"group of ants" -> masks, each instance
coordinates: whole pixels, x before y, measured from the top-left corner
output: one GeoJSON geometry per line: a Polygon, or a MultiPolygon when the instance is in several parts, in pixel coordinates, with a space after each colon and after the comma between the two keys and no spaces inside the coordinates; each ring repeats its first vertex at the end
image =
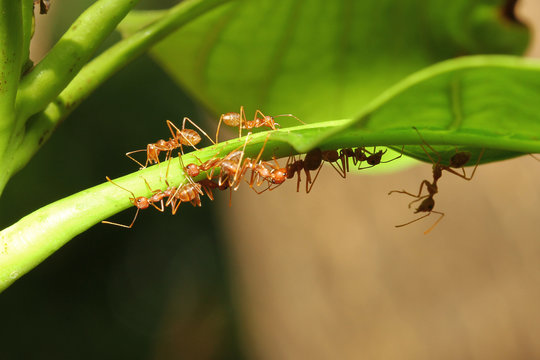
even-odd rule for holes
{"type": "MultiPolygon", "coordinates": [[[[310,192],[325,162],[327,162],[345,179],[351,164],[361,170],[396,160],[403,155],[404,146],[399,155],[389,160],[381,160],[387,150],[377,150],[375,146],[370,152],[365,146],[335,150],[322,150],[317,148],[310,151],[303,157],[289,156],[285,167],[281,167],[275,157],[270,161],[260,160],[269,137],[268,135],[256,159],[243,156],[246,146],[252,132],[249,132],[243,145],[235,149],[223,157],[216,156],[204,162],[185,164],[179,155],[180,165],[186,175],[188,183],[178,187],[170,186],[166,179],[167,190],[152,190],[145,178],[144,180],[152,195],[148,197],[142,196],[136,197],[133,192],[117,184],[107,177],[108,181],[131,194],[130,202],[138,209],[130,225],[126,225],[107,221],[102,222],[127,228],[132,228],[140,210],[153,207],[163,213],[169,205],[174,215],[182,202],[189,202],[194,206],[201,206],[201,196],[206,195],[213,201],[213,190],[236,190],[244,180],[252,189],[259,194],[268,190],[273,190],[289,179],[293,179],[297,174],[297,193],[300,188],[302,171],[305,175],[305,185],[306,193],[310,192]],[[206,178],[196,181],[192,179],[205,172],[206,178]],[[315,177],[310,173],[316,170],[315,177]]],[[[154,143],[148,144],[145,149],[135,150],[125,154],[144,169],[149,165],[160,163],[160,154],[165,152],[165,161],[169,161],[168,172],[173,151],[178,149],[184,154],[183,146],[188,146],[198,150],[196,146],[202,139],[198,131],[184,127],[188,121],[214,144],[218,143],[220,127],[222,123],[232,127],[238,127],[240,138],[244,129],[250,130],[264,127],[274,130],[279,129],[279,124],[275,122],[275,118],[285,116],[292,117],[304,124],[301,120],[291,114],[268,116],[257,110],[253,120],[247,120],[243,106],[239,112],[222,113],[217,129],[215,141],[189,118],[184,117],[181,130],[169,120],[166,121],[172,137],[167,140],[161,139],[154,143]],[[134,158],[131,154],[146,151],[146,162],[143,164],[134,158]]],[[[420,220],[434,213],[440,216],[424,234],[431,232],[444,216],[443,212],[434,210],[435,203],[434,197],[438,192],[438,182],[444,171],[451,173],[468,181],[472,179],[483,154],[484,149],[480,154],[471,175],[467,176],[464,167],[470,160],[471,153],[459,150],[450,158],[449,165],[441,164],[441,156],[423,138],[418,130],[414,127],[424,145],[420,145],[433,164],[432,181],[422,180],[417,194],[402,190],[392,190],[387,194],[398,193],[406,194],[414,198],[409,204],[409,209],[415,203],[420,202],[414,213],[426,213],[421,216],[396,227],[402,227],[420,220]],[[428,147],[437,157],[436,162],[424,146],[428,147]],[[421,195],[425,187],[427,194],[421,195]]]]}

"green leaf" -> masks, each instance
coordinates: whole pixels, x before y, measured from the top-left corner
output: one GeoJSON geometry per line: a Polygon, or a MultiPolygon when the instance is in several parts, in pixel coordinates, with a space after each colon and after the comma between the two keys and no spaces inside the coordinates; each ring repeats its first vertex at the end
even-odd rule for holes
{"type": "Polygon", "coordinates": [[[98,0],[83,13],[79,17],[39,64],[30,72],[24,76],[21,82],[17,97],[17,110],[19,118],[25,120],[30,116],[44,109],[50,102],[54,100],[90,58],[101,43],[115,28],[136,3],[136,0],[118,0],[114,1],[104,0],[98,0]]]}
{"type": "MultiPolygon", "coordinates": [[[[0,291],[22,276],[75,236],[102,220],[131,206],[130,197],[147,196],[152,195],[151,188],[164,190],[167,186],[165,179],[174,187],[185,183],[186,179],[176,159],[172,159],[171,163],[167,162],[156,165],[115,180],[116,183],[129,191],[122,189],[111,183],[105,183],[63,199],[36,211],[0,233],[0,291]],[[144,183],[145,178],[150,183],[150,189],[144,183]]],[[[251,135],[245,149],[245,156],[255,158],[269,135],[262,159],[270,160],[274,155],[279,158],[305,151],[305,145],[317,143],[323,149],[337,149],[343,147],[353,147],[361,144],[365,146],[409,144],[421,144],[422,140],[412,128],[377,129],[373,126],[368,127],[358,126],[362,122],[358,120],[339,120],[318,123],[251,135]]],[[[512,134],[496,134],[499,123],[494,122],[483,131],[456,131],[434,130],[431,126],[419,129],[424,139],[430,144],[474,145],[475,155],[483,148],[487,148],[486,155],[482,158],[482,162],[492,161],[494,150],[508,150],[526,152],[540,152],[540,139],[537,135],[521,136],[512,136],[512,134]]],[[[184,164],[207,160],[217,156],[223,156],[243,146],[246,137],[221,143],[184,156],[184,164]]],[[[530,128],[538,126],[538,119],[531,119],[531,123],[521,122],[530,128]]],[[[406,146],[406,152],[414,151],[414,147],[406,146]]],[[[379,122],[379,126],[384,127],[385,123],[379,122]]],[[[370,118],[364,116],[358,119],[370,118]]],[[[201,175],[195,181],[205,176],[201,175]]]]}
{"type": "MultiPolygon", "coordinates": [[[[251,114],[258,108],[271,114],[293,113],[309,123],[330,119],[351,118],[380,93],[409,74],[435,63],[452,57],[480,53],[522,53],[527,43],[529,35],[523,26],[501,15],[505,1],[469,0],[450,1],[432,0],[392,1],[388,0],[340,1],[312,0],[279,1],[263,0],[253,1],[246,0],[235,2],[215,10],[180,30],[154,48],[153,54],[169,73],[215,113],[235,111],[243,104],[251,114]]],[[[156,12],[150,12],[146,20],[143,12],[128,16],[122,30],[127,34],[155,18],[156,12]]]]}
{"type": "MultiPolygon", "coordinates": [[[[156,17],[152,18],[153,24],[112,46],[84,66],[81,70],[53,101],[43,110],[29,119],[23,141],[18,147],[9,170],[10,174],[15,173],[24,167],[41,146],[50,136],[59,123],[63,120],[85,99],[99,86],[128,63],[142,54],[152,45],[173,31],[196,18],[205,12],[230,0],[189,0],[180,3],[167,11],[159,12],[159,22],[156,17]]],[[[4,179],[0,178],[0,190],[5,185],[1,180],[7,181],[7,175],[4,179]]]]}
{"type": "MultiPolygon", "coordinates": [[[[521,155],[519,152],[537,152],[536,145],[540,138],[540,102],[537,97],[540,92],[540,61],[508,56],[474,56],[450,60],[425,69],[410,76],[386,91],[368,105],[353,121],[334,131],[323,134],[318,138],[304,139],[296,146],[299,151],[304,152],[314,147],[320,142],[335,134],[353,132],[358,129],[383,135],[385,140],[381,145],[394,143],[401,144],[406,142],[393,140],[395,136],[402,140],[401,131],[408,132],[412,125],[422,130],[424,136],[434,137],[430,144],[447,144],[453,146],[438,149],[446,152],[447,157],[453,153],[457,144],[488,149],[484,155],[483,162],[499,160],[521,155]]],[[[409,149],[407,154],[426,161],[431,161],[421,148],[409,149]]]]}

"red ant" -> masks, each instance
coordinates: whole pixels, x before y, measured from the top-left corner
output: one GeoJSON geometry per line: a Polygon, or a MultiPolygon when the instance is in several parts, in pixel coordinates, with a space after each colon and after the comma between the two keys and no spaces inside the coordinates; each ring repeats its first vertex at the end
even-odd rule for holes
{"type": "MultiPolygon", "coordinates": [[[[228,155],[223,158],[219,158],[215,157],[199,165],[191,163],[184,167],[181,157],[179,159],[181,164],[189,178],[198,176],[202,172],[206,171],[208,181],[203,181],[202,183],[207,194],[211,194],[211,189],[216,188],[223,190],[230,188],[231,192],[230,198],[232,198],[232,189],[236,190],[240,183],[241,176],[240,176],[242,160],[246,146],[249,141],[249,137],[251,133],[249,133],[243,145],[242,151],[239,147],[230,152],[228,155]],[[217,184],[212,181],[214,172],[217,167],[221,168],[217,184]]],[[[212,199],[213,199],[213,195],[209,195],[212,199]]]]}
{"type": "Polygon", "coordinates": [[[207,137],[214,145],[216,143],[197,125],[193,121],[186,117],[183,118],[182,129],[180,129],[173,124],[170,120],[167,120],[167,125],[173,137],[166,141],[166,140],[161,139],[154,143],[148,144],[146,149],[137,150],[126,153],[126,156],[133,160],[143,168],[147,168],[148,164],[160,163],[159,154],[164,151],[166,152],[165,160],[169,159],[172,151],[178,148],[180,148],[183,155],[183,146],[190,146],[197,149],[196,145],[201,141],[201,136],[194,130],[185,128],[186,121],[188,121],[207,137]],[[130,155],[136,152],[146,151],[147,157],[145,164],[143,165],[137,160],[130,155]]]}
{"type": "Polygon", "coordinates": [[[244,176],[248,169],[252,170],[250,181],[246,180],[252,189],[259,194],[267,190],[273,190],[284,182],[287,178],[287,169],[280,166],[275,157],[273,157],[273,163],[260,160],[270,135],[268,134],[262,147],[258,155],[254,161],[249,158],[246,158],[240,170],[239,182],[244,176]],[[268,187],[262,191],[258,191],[252,186],[261,186],[264,181],[268,181],[268,187]],[[277,185],[273,187],[272,185],[277,185]]]}
{"type": "Polygon", "coordinates": [[[418,194],[415,195],[404,190],[401,191],[393,190],[388,193],[389,195],[394,192],[403,193],[416,198],[408,205],[410,209],[412,204],[418,201],[423,200],[419,207],[416,209],[415,213],[423,212],[427,212],[427,214],[404,224],[396,225],[396,227],[400,227],[405,226],[424,218],[428,216],[432,213],[440,214],[439,219],[429,228],[423,234],[428,234],[440,221],[444,215],[444,213],[433,210],[435,203],[433,196],[438,193],[437,181],[442,177],[442,171],[447,171],[468,181],[472,179],[483,155],[485,149],[482,149],[472,173],[470,177],[466,176],[464,167],[470,159],[471,155],[469,152],[461,151],[455,153],[450,159],[449,165],[445,165],[441,164],[441,157],[439,153],[425,141],[416,127],[413,127],[416,131],[424,144],[437,155],[437,162],[434,161],[423,145],[419,145],[433,163],[432,171],[433,175],[433,180],[431,183],[427,180],[423,180],[420,186],[418,194]],[[425,184],[428,195],[421,196],[422,190],[425,184]],[[463,174],[457,172],[452,168],[462,168],[463,174]]]}
{"type": "Polygon", "coordinates": [[[298,120],[300,123],[305,124],[305,123],[292,114],[284,114],[273,116],[264,115],[261,111],[257,109],[255,113],[254,119],[251,121],[247,121],[243,106],[241,106],[239,113],[233,112],[226,113],[221,115],[218,125],[216,135],[216,143],[218,143],[218,138],[221,124],[223,121],[226,125],[234,127],[238,126],[239,130],[239,137],[242,137],[241,133],[242,129],[250,129],[262,127],[268,127],[273,130],[279,129],[280,125],[273,120],[277,117],[292,117],[298,120]],[[259,115],[261,116],[259,119],[259,115]]]}
{"type": "Polygon", "coordinates": [[[210,179],[204,179],[200,180],[196,183],[198,183],[201,185],[203,190],[212,201],[214,200],[212,189],[218,189],[222,191],[226,190],[229,186],[228,183],[225,183],[220,186],[218,183],[210,179]]]}
{"type": "Polygon", "coordinates": [[[148,188],[153,194],[150,198],[144,197],[145,196],[135,197],[133,192],[121,186],[113,181],[107,176],[106,179],[113,184],[130,193],[132,196],[129,200],[137,209],[133,219],[130,225],[126,225],[108,221],[102,221],[102,223],[114,225],[126,228],[132,228],[133,224],[134,224],[140,209],[144,210],[151,206],[157,209],[158,211],[163,212],[164,208],[163,199],[165,195],[161,196],[161,190],[152,190],[145,178],[145,182],[148,188]],[[161,203],[161,207],[157,207],[156,203],[161,203]]]}
{"type": "Polygon", "coordinates": [[[190,202],[194,206],[201,206],[201,201],[199,195],[203,195],[201,188],[201,184],[195,183],[189,183],[182,186],[178,187],[174,193],[170,195],[165,205],[171,205],[172,212],[173,216],[177,211],[179,207],[182,202],[190,202]]]}

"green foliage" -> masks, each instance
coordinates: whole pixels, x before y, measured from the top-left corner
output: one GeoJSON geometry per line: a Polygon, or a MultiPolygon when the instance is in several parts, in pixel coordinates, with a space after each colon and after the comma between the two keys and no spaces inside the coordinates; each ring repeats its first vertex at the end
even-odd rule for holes
{"type": "MultiPolygon", "coordinates": [[[[527,45],[529,35],[524,27],[500,16],[504,1],[465,0],[449,1],[440,0],[384,1],[332,1],[320,0],[302,1],[242,0],[233,2],[212,11],[174,33],[151,50],[158,61],[171,75],[216,114],[231,111],[244,104],[250,114],[258,108],[271,114],[293,113],[308,123],[355,117],[365,106],[382,92],[408,75],[438,62],[458,56],[496,53],[521,54],[527,45]]],[[[132,12],[120,26],[124,34],[129,34],[155,19],[157,12],[150,12],[146,20],[144,12],[132,12]]]]}
{"type": "MultiPolygon", "coordinates": [[[[520,54],[526,45],[528,34],[524,27],[501,15],[502,1],[361,1],[259,1],[193,0],[183,2],[167,11],[133,12],[121,25],[125,39],[90,61],[92,53],[135,3],[129,0],[100,0],[81,15],[45,58],[31,71],[19,76],[27,66],[30,25],[29,0],[23,6],[10,0],[0,0],[0,13],[10,16],[10,21],[0,21],[0,38],[2,42],[2,72],[5,96],[0,97],[2,168],[0,188],[27,163],[60,122],[98,86],[124,65],[163,39],[152,51],[156,59],[184,87],[216,114],[236,110],[243,104],[251,114],[257,107],[268,114],[293,113],[309,124],[272,132],[262,159],[305,152],[316,146],[329,149],[363,145],[419,145],[422,141],[412,127],[416,126],[430,145],[447,145],[443,155],[451,154],[456,146],[469,148],[474,154],[485,148],[484,163],[540,150],[537,92],[540,87],[539,63],[510,56],[463,56],[490,53],[520,54]]],[[[102,220],[130,206],[129,194],[108,182],[51,204],[29,215],[0,233],[0,290],[6,287],[75,236],[102,220]]],[[[138,196],[151,195],[142,178],[149,180],[151,189],[164,188],[165,163],[126,176],[115,181],[138,196]]],[[[242,145],[245,139],[235,139],[188,155],[184,162],[194,161],[194,154],[203,161],[242,145]]],[[[252,136],[246,148],[246,156],[256,156],[267,136],[264,132],[252,136]]],[[[186,181],[174,158],[167,179],[176,187],[186,181]]],[[[407,146],[404,152],[418,158],[427,157],[418,146],[407,146]]],[[[298,125],[284,118],[282,125],[298,125]]]]}

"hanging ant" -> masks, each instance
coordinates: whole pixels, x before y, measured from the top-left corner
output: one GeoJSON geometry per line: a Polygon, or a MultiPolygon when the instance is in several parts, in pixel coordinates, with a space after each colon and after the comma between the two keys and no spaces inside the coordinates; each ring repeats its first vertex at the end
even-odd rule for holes
{"type": "Polygon", "coordinates": [[[468,181],[472,179],[483,155],[485,149],[482,149],[472,173],[470,177],[467,177],[464,167],[470,159],[471,154],[463,151],[458,151],[450,158],[449,165],[445,165],[441,164],[441,157],[439,153],[425,141],[416,127],[413,127],[416,131],[424,144],[437,155],[437,161],[436,163],[421,143],[420,146],[433,163],[432,171],[433,181],[423,180],[420,186],[418,194],[415,195],[404,190],[399,191],[394,189],[387,194],[389,195],[393,193],[403,193],[413,197],[418,198],[408,204],[409,209],[413,203],[423,200],[414,213],[427,212],[427,214],[404,224],[396,225],[396,227],[400,227],[405,226],[429,216],[432,212],[441,215],[433,225],[424,232],[425,235],[431,232],[444,216],[444,213],[433,210],[435,204],[434,195],[438,193],[438,181],[442,176],[442,172],[446,171],[458,176],[468,181]],[[429,194],[421,196],[424,185],[429,194]],[[462,168],[463,174],[457,173],[453,168],[462,168]]]}
{"type": "Polygon", "coordinates": [[[301,172],[304,171],[306,178],[306,193],[310,192],[314,184],[314,180],[312,180],[310,171],[319,170],[319,172],[322,165],[323,155],[321,149],[317,148],[308,152],[304,158],[296,160],[295,156],[289,157],[286,167],[287,173],[287,178],[290,179],[294,178],[295,174],[298,174],[297,187],[297,193],[299,190],[301,179],[301,172]]]}
{"type": "Polygon", "coordinates": [[[451,157],[449,161],[449,165],[445,165],[441,164],[441,157],[439,153],[432,147],[426,142],[416,127],[413,127],[417,133],[424,144],[433,152],[437,155],[437,161],[436,163],[426,150],[423,145],[419,145],[423,148],[422,149],[433,163],[433,168],[438,167],[442,170],[449,172],[466,180],[469,181],[473,178],[476,170],[485,151],[485,148],[482,149],[477,160],[477,162],[470,177],[467,177],[464,167],[469,161],[471,156],[471,152],[462,151],[458,151],[456,147],[456,153],[451,157]],[[462,170],[462,174],[457,172],[452,169],[460,169],[462,170]]]}
{"type": "Polygon", "coordinates": [[[135,150],[127,153],[125,155],[141,166],[141,168],[146,168],[150,164],[156,164],[160,163],[159,154],[162,152],[166,152],[165,160],[169,159],[173,150],[180,148],[183,155],[183,146],[190,146],[197,149],[196,145],[201,141],[201,136],[194,130],[185,128],[186,120],[194,126],[210,140],[215,145],[214,141],[209,137],[207,133],[187,117],[184,117],[181,130],[177,127],[169,119],[166,122],[172,136],[168,141],[161,139],[154,143],[147,145],[146,149],[135,150]],[[147,158],[145,164],[143,165],[137,160],[130,155],[134,153],[141,152],[146,150],[147,158]]]}
{"type": "Polygon", "coordinates": [[[239,137],[242,137],[241,133],[242,129],[250,129],[262,127],[267,127],[273,130],[277,130],[281,126],[273,120],[277,117],[292,117],[298,120],[300,123],[305,124],[305,123],[295,116],[291,114],[284,114],[273,116],[264,115],[261,111],[257,109],[255,113],[254,119],[251,121],[247,121],[244,109],[242,105],[239,113],[233,112],[226,113],[221,115],[218,125],[216,133],[216,143],[218,143],[218,140],[220,128],[222,122],[229,126],[234,127],[238,126],[239,132],[239,137]],[[259,115],[261,116],[259,119],[259,115]]]}
{"type": "Polygon", "coordinates": [[[442,167],[433,165],[433,182],[431,183],[427,180],[423,180],[420,186],[418,194],[415,195],[404,190],[399,191],[395,190],[390,191],[388,195],[394,193],[402,193],[418,198],[408,204],[409,209],[413,203],[423,200],[419,206],[415,211],[415,214],[421,212],[426,212],[428,213],[418,218],[403,224],[397,225],[394,227],[402,227],[408,225],[424,218],[434,213],[441,215],[433,225],[424,232],[424,234],[428,234],[438,224],[445,214],[441,212],[433,210],[434,206],[435,206],[434,195],[438,193],[438,187],[437,183],[442,175],[442,167]],[[428,192],[428,195],[421,196],[422,191],[424,184],[428,192]]]}

